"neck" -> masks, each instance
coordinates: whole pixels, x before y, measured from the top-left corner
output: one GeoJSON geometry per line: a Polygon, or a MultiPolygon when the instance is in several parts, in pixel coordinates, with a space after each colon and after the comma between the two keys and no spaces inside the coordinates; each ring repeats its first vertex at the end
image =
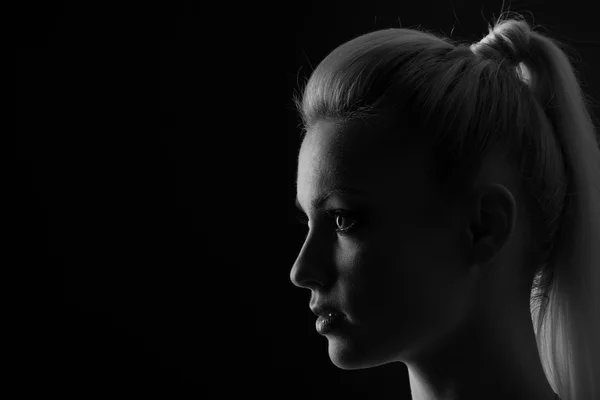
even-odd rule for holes
{"type": "Polygon", "coordinates": [[[473,399],[502,400],[510,399],[519,400],[555,400],[555,394],[545,376],[539,356],[529,310],[524,308],[509,310],[505,303],[503,311],[484,312],[485,318],[473,318],[459,329],[452,337],[423,353],[410,362],[405,362],[408,368],[411,391],[413,400],[469,400],[473,399]]]}

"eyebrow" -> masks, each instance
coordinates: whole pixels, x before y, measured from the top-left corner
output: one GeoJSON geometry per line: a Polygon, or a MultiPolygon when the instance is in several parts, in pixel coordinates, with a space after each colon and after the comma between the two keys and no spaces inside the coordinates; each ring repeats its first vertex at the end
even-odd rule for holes
{"type": "MultiPolygon", "coordinates": [[[[311,205],[314,209],[318,209],[322,207],[325,202],[332,196],[336,194],[345,195],[360,195],[364,193],[359,190],[351,188],[343,187],[339,188],[333,189],[319,196],[311,201],[311,205]]],[[[296,197],[295,202],[296,206],[299,210],[305,212],[299,201],[296,197]]]]}

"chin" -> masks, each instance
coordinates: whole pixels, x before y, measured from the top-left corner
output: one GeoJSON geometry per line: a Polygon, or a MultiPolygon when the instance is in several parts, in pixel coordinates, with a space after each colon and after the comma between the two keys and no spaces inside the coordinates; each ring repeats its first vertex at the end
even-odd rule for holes
{"type": "Polygon", "coordinates": [[[352,370],[372,368],[392,362],[392,360],[387,360],[376,356],[372,349],[367,346],[362,345],[358,345],[344,338],[333,336],[335,337],[327,337],[328,343],[328,352],[331,362],[337,367],[344,370],[352,370]]]}

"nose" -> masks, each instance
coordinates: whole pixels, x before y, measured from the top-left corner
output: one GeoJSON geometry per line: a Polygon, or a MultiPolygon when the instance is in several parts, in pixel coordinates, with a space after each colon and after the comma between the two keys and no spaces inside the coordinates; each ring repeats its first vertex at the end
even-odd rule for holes
{"type": "Polygon", "coordinates": [[[326,286],[330,282],[329,272],[332,268],[325,265],[327,257],[323,257],[323,247],[319,248],[317,241],[310,234],[305,241],[302,248],[295,261],[290,272],[290,280],[296,286],[302,288],[307,288],[313,290],[317,288],[326,286]]]}

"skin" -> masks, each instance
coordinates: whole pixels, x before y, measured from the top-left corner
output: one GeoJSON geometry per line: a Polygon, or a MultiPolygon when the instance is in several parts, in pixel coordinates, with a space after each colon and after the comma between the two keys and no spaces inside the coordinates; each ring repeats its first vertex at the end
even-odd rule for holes
{"type": "Polygon", "coordinates": [[[538,354],[529,307],[530,279],[523,277],[525,249],[534,245],[528,238],[528,216],[521,203],[513,173],[500,156],[492,156],[466,199],[453,206],[444,203],[424,168],[430,161],[427,145],[392,146],[378,129],[355,125],[343,127],[331,121],[320,121],[308,130],[301,147],[298,161],[297,198],[309,220],[309,232],[290,273],[293,285],[311,290],[311,306],[327,301],[347,315],[344,329],[327,334],[329,358],[338,368],[351,370],[374,367],[393,362],[402,362],[407,366],[413,400],[527,399],[532,400],[553,400],[554,393],[544,374],[538,354]],[[339,187],[348,187],[363,191],[363,195],[334,194],[324,204],[323,209],[313,209],[311,203],[317,196],[339,187]],[[342,209],[356,213],[351,218],[329,218],[323,210],[342,209]],[[347,234],[337,234],[336,228],[345,228],[355,223],[347,234]]]}

